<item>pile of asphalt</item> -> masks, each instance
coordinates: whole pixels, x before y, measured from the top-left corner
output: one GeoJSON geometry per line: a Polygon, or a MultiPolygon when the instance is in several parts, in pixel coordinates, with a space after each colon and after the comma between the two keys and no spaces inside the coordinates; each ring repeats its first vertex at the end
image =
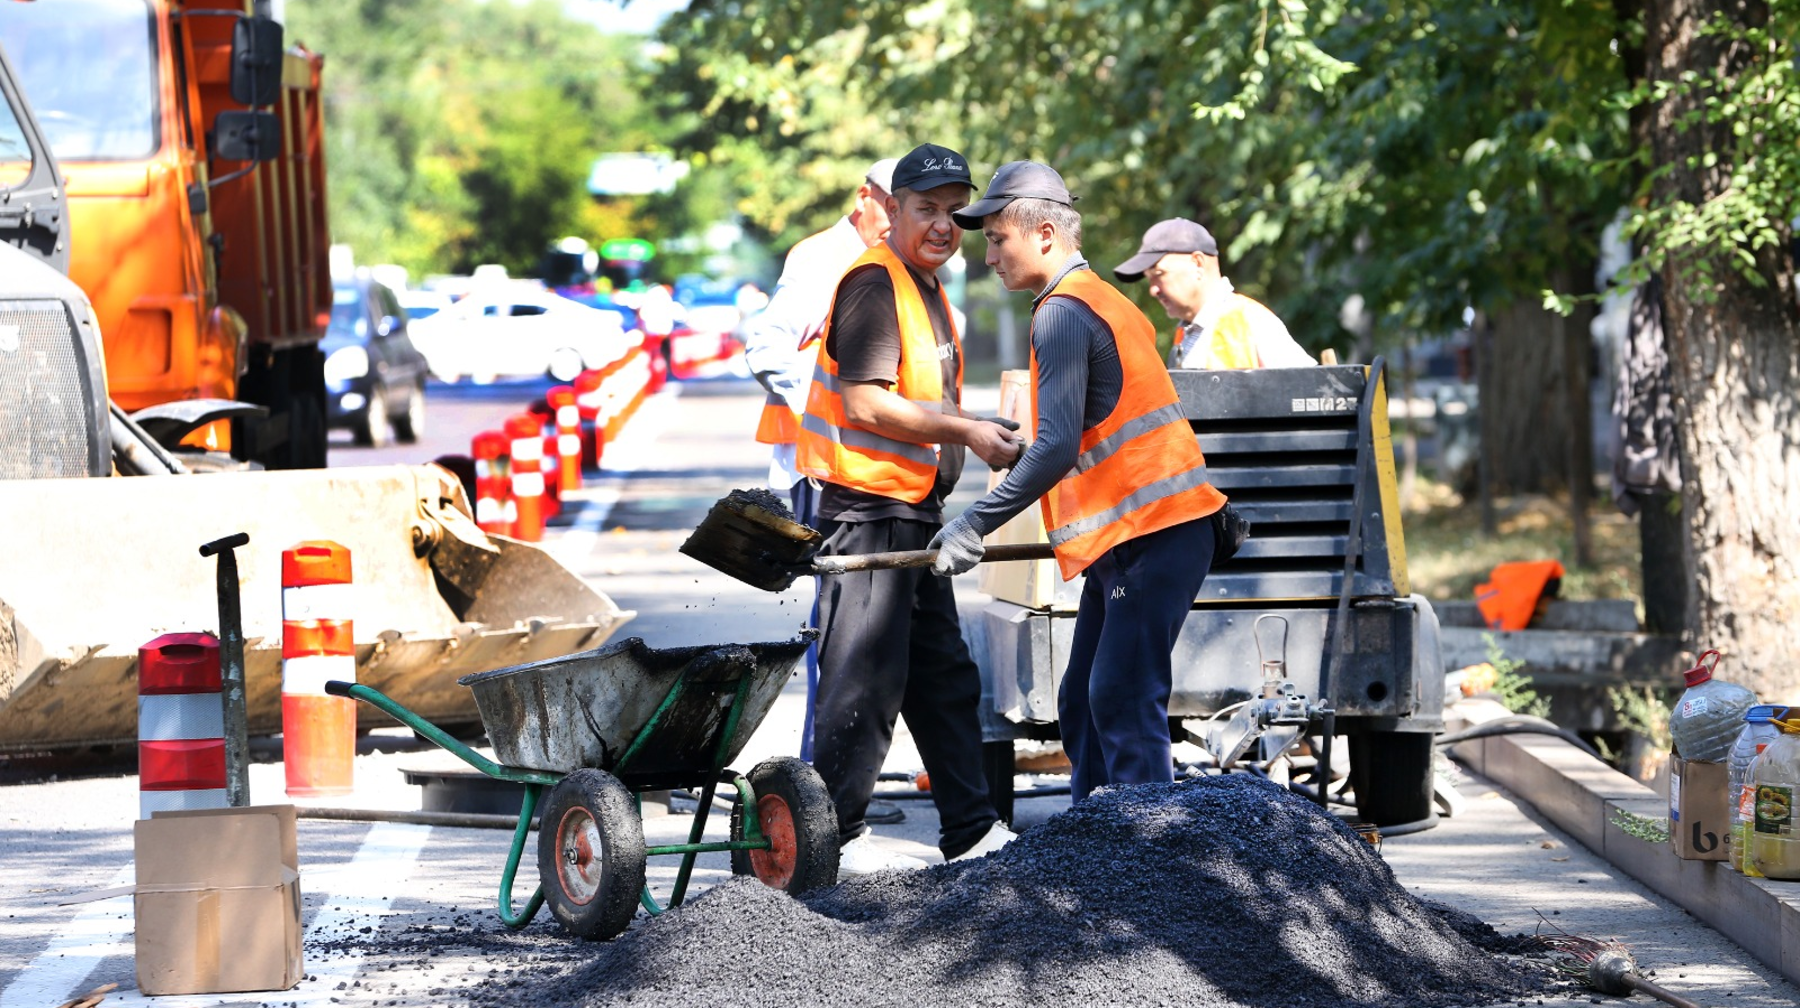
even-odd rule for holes
{"type": "Polygon", "coordinates": [[[640,918],[624,936],[588,947],[584,961],[534,955],[532,969],[491,973],[456,991],[474,1005],[797,1005],[1168,1004],[1214,1008],[1443,1008],[1514,1001],[1544,989],[1540,967],[1501,955],[1519,948],[1474,918],[1407,894],[1375,850],[1337,819],[1283,789],[1244,774],[1179,783],[1102,790],[987,858],[854,879],[795,899],[748,879],[734,879],[655,919],[640,918]]]}

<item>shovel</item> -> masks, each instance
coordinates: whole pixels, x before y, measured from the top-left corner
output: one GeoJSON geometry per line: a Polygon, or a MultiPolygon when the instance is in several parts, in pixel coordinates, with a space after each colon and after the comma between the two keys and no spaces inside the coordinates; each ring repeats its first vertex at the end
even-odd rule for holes
{"type": "MultiPolygon", "coordinates": [[[[715,504],[679,551],[754,587],[773,592],[785,591],[799,576],[843,574],[854,571],[929,567],[936,561],[937,550],[915,550],[853,555],[817,556],[823,537],[818,531],[797,521],[789,508],[774,493],[764,490],[734,490],[715,504]]],[[[987,546],[982,562],[1050,559],[1054,556],[1049,543],[987,546]]]]}

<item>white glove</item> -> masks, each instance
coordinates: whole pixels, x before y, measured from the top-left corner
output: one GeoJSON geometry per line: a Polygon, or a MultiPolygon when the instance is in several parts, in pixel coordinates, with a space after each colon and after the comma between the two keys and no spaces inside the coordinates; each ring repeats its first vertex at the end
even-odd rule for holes
{"type": "Polygon", "coordinates": [[[929,548],[939,551],[932,568],[935,574],[946,577],[967,572],[979,563],[985,551],[981,535],[964,515],[959,515],[936,534],[929,544],[929,548]]]}

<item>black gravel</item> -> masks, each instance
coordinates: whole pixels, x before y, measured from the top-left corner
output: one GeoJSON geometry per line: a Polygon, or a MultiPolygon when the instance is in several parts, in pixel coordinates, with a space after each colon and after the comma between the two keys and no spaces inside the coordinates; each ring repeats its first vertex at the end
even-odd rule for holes
{"type": "Polygon", "coordinates": [[[789,521],[799,522],[787,501],[767,488],[758,487],[746,489],[734,489],[729,492],[726,499],[732,501],[753,506],[789,521]]]}
{"type": "Polygon", "coordinates": [[[606,944],[586,945],[578,963],[556,955],[495,955],[499,969],[455,992],[473,1005],[731,1005],[810,1006],[1083,1004],[1269,1008],[1443,1008],[1514,1001],[1543,989],[1540,968],[1498,955],[1516,948],[1477,919],[1408,895],[1376,852],[1343,823],[1283,789],[1243,774],[1182,783],[1102,790],[987,858],[853,880],[795,899],[748,879],[735,879],[656,919],[640,918],[628,933],[606,944]]]}

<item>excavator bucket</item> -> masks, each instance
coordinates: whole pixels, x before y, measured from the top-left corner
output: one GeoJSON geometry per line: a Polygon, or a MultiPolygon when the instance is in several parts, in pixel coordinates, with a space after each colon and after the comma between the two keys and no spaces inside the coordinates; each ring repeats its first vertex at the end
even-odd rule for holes
{"type": "MultiPolygon", "coordinates": [[[[426,465],[189,476],[0,481],[0,710],[0,751],[41,750],[134,742],[137,728],[137,649],[167,631],[219,630],[215,561],[200,556],[199,545],[239,532],[249,533],[249,545],[237,549],[250,732],[281,731],[282,551],[306,540],[335,540],[351,552],[357,678],[439,726],[480,725],[478,710],[459,676],[593,649],[633,617],[537,546],[484,533],[474,523],[461,484],[440,466],[426,465]]],[[[358,705],[362,728],[395,723],[369,705],[358,705]]]]}

